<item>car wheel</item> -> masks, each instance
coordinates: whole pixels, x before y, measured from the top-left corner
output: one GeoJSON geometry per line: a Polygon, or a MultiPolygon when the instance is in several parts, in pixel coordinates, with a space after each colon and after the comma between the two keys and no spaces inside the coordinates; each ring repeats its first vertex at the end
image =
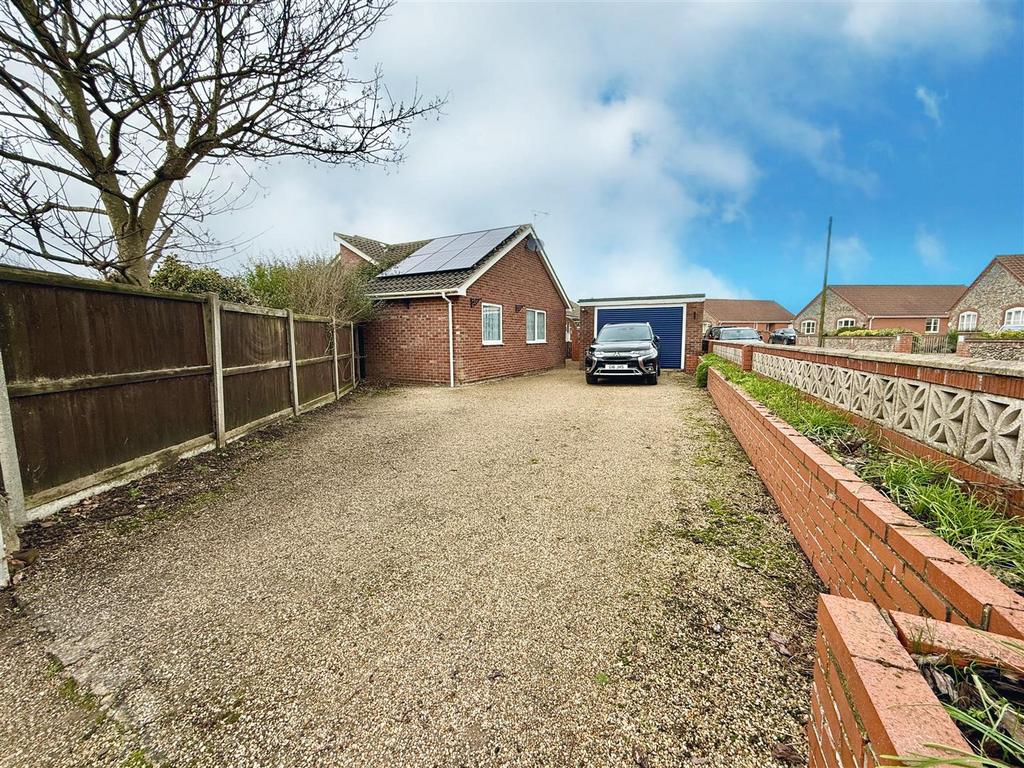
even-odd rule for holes
{"type": "Polygon", "coordinates": [[[586,382],[589,386],[597,383],[598,377],[594,375],[588,373],[586,376],[586,382]]]}

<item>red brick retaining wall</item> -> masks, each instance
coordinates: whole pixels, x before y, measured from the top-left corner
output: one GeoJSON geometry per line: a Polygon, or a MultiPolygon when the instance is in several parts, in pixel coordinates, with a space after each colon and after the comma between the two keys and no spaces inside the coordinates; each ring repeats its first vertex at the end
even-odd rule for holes
{"type": "MultiPolygon", "coordinates": [[[[882,760],[883,756],[922,755],[940,757],[949,753],[926,745],[935,744],[970,752],[970,747],[926,682],[904,644],[886,619],[897,622],[901,613],[887,617],[869,603],[822,595],[819,600],[818,623],[810,721],[807,727],[809,747],[808,768],[867,768],[894,763],[882,760]]],[[[948,627],[952,625],[929,622],[934,627],[948,627]]]]}
{"type": "Polygon", "coordinates": [[[711,369],[707,380],[710,394],[771,493],[813,567],[833,594],[876,603],[882,607],[969,625],[1024,639],[1024,599],[985,571],[967,561],[963,555],[886,499],[883,495],[791,427],[774,416],[711,369]]]}

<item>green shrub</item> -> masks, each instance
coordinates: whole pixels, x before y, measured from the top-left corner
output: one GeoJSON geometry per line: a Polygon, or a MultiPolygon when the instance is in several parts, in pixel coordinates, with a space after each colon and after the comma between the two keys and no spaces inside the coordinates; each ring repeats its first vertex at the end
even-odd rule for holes
{"type": "Polygon", "coordinates": [[[980,334],[983,338],[994,339],[1019,340],[1024,339],[1024,331],[1001,331],[997,332],[984,332],[980,334]]]}
{"type": "Polygon", "coordinates": [[[341,322],[367,317],[372,307],[365,293],[366,282],[373,270],[348,267],[330,256],[306,255],[287,260],[275,257],[255,261],[250,264],[244,277],[249,289],[260,304],[277,308],[289,308],[302,313],[335,317],[341,322]]]}
{"type": "Polygon", "coordinates": [[[911,333],[908,329],[900,328],[872,329],[868,329],[861,327],[856,327],[852,328],[845,328],[827,332],[825,336],[842,336],[865,337],[891,337],[902,334],[911,333]]]}
{"type": "Polygon", "coordinates": [[[187,264],[171,254],[163,259],[151,278],[151,287],[196,294],[216,293],[222,300],[247,304],[257,303],[244,278],[236,276],[225,276],[212,267],[195,267],[187,264]]]}
{"type": "Polygon", "coordinates": [[[700,388],[707,388],[708,371],[710,364],[707,360],[702,358],[695,371],[695,377],[696,385],[700,388]]]}

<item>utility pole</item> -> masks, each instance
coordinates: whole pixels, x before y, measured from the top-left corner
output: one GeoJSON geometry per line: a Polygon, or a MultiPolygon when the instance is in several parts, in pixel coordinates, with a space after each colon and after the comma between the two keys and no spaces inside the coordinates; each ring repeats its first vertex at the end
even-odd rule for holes
{"type": "Polygon", "coordinates": [[[817,334],[817,347],[824,347],[824,328],[826,309],[826,297],[828,286],[828,275],[832,228],[832,215],[828,220],[828,226],[823,284],[821,296],[817,334]]]}

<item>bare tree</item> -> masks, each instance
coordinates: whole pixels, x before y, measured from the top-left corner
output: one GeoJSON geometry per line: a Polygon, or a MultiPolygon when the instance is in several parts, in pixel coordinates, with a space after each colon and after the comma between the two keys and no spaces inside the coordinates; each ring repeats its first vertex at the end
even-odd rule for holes
{"type": "Polygon", "coordinates": [[[357,46],[371,34],[392,3],[386,0],[6,0],[0,11],[0,245],[7,254],[95,268],[112,280],[147,285],[151,268],[165,250],[201,249],[212,242],[203,225],[208,217],[239,204],[253,162],[296,155],[328,163],[353,165],[397,162],[412,120],[440,109],[439,100],[393,101],[378,70],[360,79],[347,66],[357,46]]]}

